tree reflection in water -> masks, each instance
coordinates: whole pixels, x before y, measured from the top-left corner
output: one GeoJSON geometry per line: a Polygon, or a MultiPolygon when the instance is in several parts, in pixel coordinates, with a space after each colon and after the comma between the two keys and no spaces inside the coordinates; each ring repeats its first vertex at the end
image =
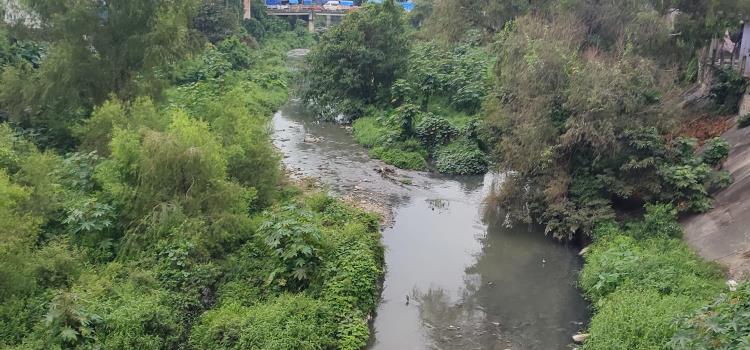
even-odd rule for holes
{"type": "Polygon", "coordinates": [[[482,248],[475,263],[465,269],[464,284],[460,290],[446,290],[435,286],[425,289],[415,288],[412,292],[413,303],[417,306],[424,331],[432,349],[484,349],[543,350],[564,348],[570,341],[570,336],[583,327],[582,321],[587,319],[586,305],[575,286],[577,272],[580,262],[574,251],[563,244],[546,239],[540,231],[526,225],[509,228],[504,224],[505,214],[492,207],[484,211],[483,220],[487,227],[486,235],[482,239],[482,248]]]}

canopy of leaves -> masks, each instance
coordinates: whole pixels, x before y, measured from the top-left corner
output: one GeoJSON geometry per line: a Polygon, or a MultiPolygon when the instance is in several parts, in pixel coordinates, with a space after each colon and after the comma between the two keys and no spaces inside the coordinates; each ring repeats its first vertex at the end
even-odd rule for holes
{"type": "Polygon", "coordinates": [[[69,122],[82,119],[95,106],[102,103],[113,93],[126,100],[140,94],[154,92],[154,77],[150,68],[176,61],[195,46],[187,25],[195,10],[194,0],[174,1],[157,1],[93,2],[88,1],[66,2],[39,0],[27,0],[28,9],[37,15],[41,26],[35,29],[34,35],[49,43],[43,62],[39,62],[37,70],[32,64],[21,64],[4,69],[0,91],[0,108],[8,113],[9,119],[24,127],[44,129],[51,145],[70,148],[74,139],[70,137],[69,122]]]}
{"type": "Polygon", "coordinates": [[[315,105],[329,117],[335,117],[340,113],[350,116],[359,116],[365,105],[389,100],[391,85],[402,72],[405,67],[409,43],[405,16],[400,6],[396,6],[393,0],[387,0],[381,5],[366,5],[358,11],[347,16],[340,25],[335,27],[322,36],[319,43],[307,57],[308,65],[304,74],[305,79],[304,98],[315,105]]]}

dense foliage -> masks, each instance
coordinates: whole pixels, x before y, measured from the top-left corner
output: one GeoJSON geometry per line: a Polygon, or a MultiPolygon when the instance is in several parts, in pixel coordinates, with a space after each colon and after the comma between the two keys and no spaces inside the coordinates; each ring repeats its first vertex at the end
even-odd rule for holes
{"type": "Polygon", "coordinates": [[[45,26],[0,31],[0,186],[0,347],[10,349],[146,349],[217,348],[221,349],[362,348],[369,337],[368,317],[377,304],[383,267],[378,218],[323,194],[302,192],[284,181],[278,155],[269,139],[269,117],[287,98],[289,73],[282,63],[288,49],[309,46],[312,38],[303,32],[281,31],[278,22],[256,16],[253,29],[264,29],[264,37],[252,38],[239,24],[239,9],[230,2],[154,1],[114,2],[61,2],[28,0],[29,8],[44,20],[45,26]]]}
{"type": "Polygon", "coordinates": [[[623,229],[614,224],[603,224],[596,229],[594,243],[586,255],[586,264],[581,274],[581,286],[586,296],[591,300],[596,311],[589,328],[592,337],[584,343],[584,349],[661,349],[668,343],[680,328],[676,320],[687,315],[707,302],[723,289],[723,279],[720,270],[715,266],[700,259],[679,237],[681,230],[676,221],[674,209],[666,205],[650,205],[644,220],[630,224],[628,228],[623,229]]]}
{"type": "Polygon", "coordinates": [[[727,153],[713,140],[703,154],[697,154],[697,140],[675,137],[674,132],[686,113],[679,110],[674,77],[656,61],[638,54],[632,43],[627,47],[603,52],[589,46],[590,30],[584,21],[568,14],[562,14],[551,20],[528,16],[516,20],[502,32],[496,44],[498,59],[495,69],[495,88],[486,103],[486,134],[502,167],[515,172],[506,184],[504,196],[499,197],[500,203],[511,203],[507,198],[523,197],[530,207],[511,208],[517,219],[529,221],[534,217],[547,226],[547,232],[561,238],[569,238],[578,233],[590,234],[597,223],[614,217],[612,209],[636,207],[651,201],[671,202],[682,212],[702,212],[712,208],[707,189],[716,187],[710,181],[722,177],[715,168],[727,153]]]}
{"type": "Polygon", "coordinates": [[[452,49],[446,49],[431,43],[419,43],[413,48],[403,77],[395,81],[391,88],[392,99],[388,103],[374,104],[360,117],[354,121],[354,133],[357,141],[367,147],[373,147],[372,154],[388,163],[401,168],[425,170],[430,160],[433,169],[441,173],[458,175],[481,174],[487,170],[488,162],[483,150],[481,150],[477,130],[477,113],[488,89],[489,55],[476,41],[467,41],[452,49]]]}
{"type": "Polygon", "coordinates": [[[722,294],[712,303],[702,308],[697,312],[684,320],[681,325],[681,329],[669,342],[669,348],[676,350],[691,349],[741,349],[750,347],[750,286],[747,282],[737,288],[737,290],[722,294]]]}
{"type": "Polygon", "coordinates": [[[409,44],[406,31],[406,21],[400,6],[396,6],[393,0],[387,0],[381,5],[366,5],[360,10],[345,17],[342,23],[325,34],[307,57],[308,64],[304,74],[305,80],[304,98],[314,104],[327,118],[334,118],[341,114],[349,117],[361,114],[366,104],[389,100],[391,85],[405,65],[409,44]]]}

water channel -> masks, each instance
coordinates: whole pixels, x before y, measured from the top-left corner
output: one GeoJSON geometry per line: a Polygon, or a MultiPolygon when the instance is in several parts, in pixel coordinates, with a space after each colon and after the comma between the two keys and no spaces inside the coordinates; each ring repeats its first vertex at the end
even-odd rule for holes
{"type": "Polygon", "coordinates": [[[317,178],[334,193],[366,202],[378,202],[391,209],[392,219],[383,231],[387,269],[381,303],[374,320],[370,349],[568,349],[572,334],[582,328],[587,316],[587,307],[575,286],[576,275],[582,264],[574,249],[545,238],[539,230],[529,226],[506,227],[504,213],[483,204],[484,197],[502,177],[490,174],[483,177],[448,177],[398,170],[384,177],[381,170],[385,165],[368,157],[365,149],[355,143],[349,131],[336,124],[318,122],[298,101],[292,100],[273,117],[274,142],[284,155],[284,163],[294,176],[317,178]]]}
{"type": "MultiPolygon", "coordinates": [[[[292,99],[273,116],[274,142],[284,156],[284,163],[293,177],[317,179],[333,193],[370,207],[385,208],[388,219],[383,231],[383,242],[386,248],[386,273],[380,305],[374,318],[372,337],[369,348],[374,350],[469,349],[555,350],[570,348],[571,335],[584,328],[588,316],[587,305],[574,284],[582,262],[574,248],[546,238],[539,228],[523,225],[508,227],[504,214],[494,206],[484,205],[484,199],[503,178],[499,174],[470,177],[449,177],[420,172],[396,170],[384,172],[388,167],[380,161],[368,158],[366,149],[356,143],[348,130],[338,124],[321,122],[299,101],[292,99]]],[[[293,63],[300,61],[290,54],[293,63]]]]}

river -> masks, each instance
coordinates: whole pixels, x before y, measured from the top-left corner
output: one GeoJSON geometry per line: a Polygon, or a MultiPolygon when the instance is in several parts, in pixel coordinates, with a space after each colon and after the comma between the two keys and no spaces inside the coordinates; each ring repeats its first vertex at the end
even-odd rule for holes
{"type": "Polygon", "coordinates": [[[291,100],[273,118],[274,142],[284,155],[284,163],[295,177],[317,178],[330,191],[363,203],[377,203],[390,208],[391,218],[383,231],[387,269],[381,303],[374,318],[370,349],[515,349],[566,349],[571,341],[571,335],[583,328],[588,315],[587,306],[574,285],[582,262],[573,248],[546,238],[539,229],[525,225],[507,227],[503,213],[491,206],[482,205],[484,198],[503,177],[490,174],[480,177],[449,177],[400,170],[383,177],[384,164],[367,156],[367,151],[356,143],[348,130],[336,124],[319,122],[297,101],[291,100]]]}

